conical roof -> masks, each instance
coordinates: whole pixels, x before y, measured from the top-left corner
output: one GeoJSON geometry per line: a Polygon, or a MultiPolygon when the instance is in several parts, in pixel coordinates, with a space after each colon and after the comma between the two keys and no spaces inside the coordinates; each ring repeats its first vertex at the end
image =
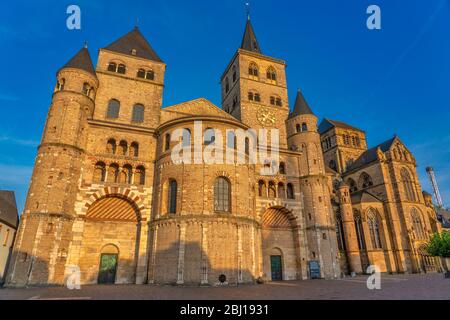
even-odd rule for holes
{"type": "Polygon", "coordinates": [[[292,118],[301,115],[305,115],[307,114],[314,115],[314,114],[305,99],[301,91],[299,89],[298,91],[293,111],[291,113],[288,118],[292,118]]]}
{"type": "Polygon", "coordinates": [[[163,62],[162,61],[153,49],[149,43],[144,37],[136,26],[133,30],[117,40],[106,47],[104,49],[111,51],[128,55],[131,55],[150,60],[159,62],[163,62]]]}
{"type": "Polygon", "coordinates": [[[83,47],[69,62],[64,65],[61,69],[68,68],[73,68],[83,70],[88,72],[95,76],[96,76],[95,70],[88,50],[86,47],[83,47]]]}
{"type": "Polygon", "coordinates": [[[241,49],[248,51],[255,52],[261,54],[261,51],[255,34],[251,23],[250,19],[248,19],[246,25],[244,35],[242,40],[241,49]]]}

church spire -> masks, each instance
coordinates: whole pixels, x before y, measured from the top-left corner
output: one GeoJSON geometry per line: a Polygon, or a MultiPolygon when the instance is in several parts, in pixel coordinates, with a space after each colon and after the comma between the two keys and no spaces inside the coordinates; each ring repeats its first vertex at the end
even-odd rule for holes
{"type": "Polygon", "coordinates": [[[60,69],[67,68],[71,68],[80,69],[88,72],[95,76],[96,76],[95,70],[88,50],[87,48],[87,44],[85,44],[81,50],[67,63],[60,69]]]}
{"type": "Polygon", "coordinates": [[[260,54],[262,53],[260,49],[259,45],[250,20],[250,15],[248,11],[247,17],[247,21],[243,38],[241,46],[241,49],[248,51],[255,52],[260,54]]]}
{"type": "Polygon", "coordinates": [[[305,99],[300,89],[298,91],[293,111],[292,112],[289,116],[289,118],[292,118],[301,115],[305,115],[309,114],[310,115],[314,115],[314,114],[305,99]]]}

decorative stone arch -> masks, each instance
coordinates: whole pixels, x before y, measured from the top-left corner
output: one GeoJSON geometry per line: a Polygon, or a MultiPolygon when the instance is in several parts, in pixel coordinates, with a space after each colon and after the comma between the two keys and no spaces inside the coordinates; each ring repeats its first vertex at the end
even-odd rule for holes
{"type": "Polygon", "coordinates": [[[287,219],[290,223],[293,228],[298,227],[297,218],[293,212],[292,208],[288,205],[286,204],[282,204],[280,199],[273,199],[275,200],[269,202],[265,207],[264,205],[258,215],[259,220],[263,223],[264,215],[268,210],[278,210],[280,214],[281,214],[285,215],[287,219]]]}
{"type": "Polygon", "coordinates": [[[120,188],[106,187],[96,192],[87,200],[83,209],[82,210],[83,213],[86,214],[91,206],[97,201],[109,197],[114,197],[121,198],[125,200],[134,207],[136,212],[138,221],[142,221],[142,213],[145,207],[143,199],[128,188],[120,188]]]}
{"type": "Polygon", "coordinates": [[[117,244],[113,243],[108,243],[101,247],[100,253],[105,254],[103,253],[110,254],[115,254],[119,255],[120,253],[119,247],[117,244]]]}

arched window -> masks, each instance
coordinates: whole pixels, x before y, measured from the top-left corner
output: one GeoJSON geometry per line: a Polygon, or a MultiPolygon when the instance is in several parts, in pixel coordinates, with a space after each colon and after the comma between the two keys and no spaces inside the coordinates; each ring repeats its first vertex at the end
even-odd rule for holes
{"type": "Polygon", "coordinates": [[[106,150],[107,153],[111,154],[115,154],[116,152],[116,143],[115,139],[109,139],[107,143],[106,150]]]}
{"type": "Polygon", "coordinates": [[[423,239],[425,238],[425,234],[423,226],[421,219],[421,216],[419,212],[416,208],[412,208],[411,213],[411,220],[412,222],[414,235],[416,239],[423,239]]]}
{"type": "Polygon", "coordinates": [[[286,190],[284,184],[280,182],[278,185],[278,198],[284,199],[286,196],[286,190]]]}
{"type": "Polygon", "coordinates": [[[154,71],[150,70],[149,69],[146,73],[145,78],[148,80],[153,80],[155,79],[155,75],[154,71]]]}
{"type": "Polygon", "coordinates": [[[225,92],[228,93],[230,88],[229,78],[227,76],[225,83],[225,92]]]}
{"type": "Polygon", "coordinates": [[[366,173],[364,172],[360,175],[359,180],[359,184],[363,190],[364,189],[373,186],[373,183],[372,178],[366,173]]]}
{"type": "Polygon", "coordinates": [[[222,177],[218,177],[215,181],[214,186],[214,210],[217,212],[231,212],[231,187],[230,183],[227,178],[222,177]]]}
{"type": "Polygon", "coordinates": [[[254,101],[257,102],[261,102],[261,97],[259,93],[255,93],[254,96],[254,101]]]}
{"type": "Polygon", "coordinates": [[[286,174],[286,166],[284,162],[280,162],[279,169],[279,173],[282,174],[286,174]]]}
{"type": "Polygon", "coordinates": [[[271,181],[270,180],[268,190],[268,194],[269,198],[276,198],[276,190],[275,183],[271,181]]]}
{"type": "Polygon", "coordinates": [[[211,128],[207,128],[205,131],[204,136],[204,143],[206,146],[209,145],[214,144],[215,140],[215,130],[211,128]]]}
{"type": "Polygon", "coordinates": [[[379,219],[378,214],[374,209],[370,208],[367,213],[367,219],[371,240],[373,249],[382,249],[381,239],[380,234],[380,223],[379,219]]]}
{"type": "Polygon", "coordinates": [[[117,64],[113,62],[110,62],[108,66],[108,69],[107,70],[111,72],[116,72],[117,68],[117,64]]]}
{"type": "Polygon", "coordinates": [[[274,68],[270,67],[267,71],[267,79],[272,81],[276,81],[277,79],[277,77],[276,72],[274,68]]]}
{"type": "Polygon", "coordinates": [[[231,150],[232,149],[236,149],[237,145],[237,140],[235,132],[232,130],[227,131],[227,148],[231,150]]]}
{"type": "Polygon", "coordinates": [[[250,140],[247,136],[245,139],[245,154],[248,155],[249,155],[250,151],[250,140]]]}
{"type": "Polygon", "coordinates": [[[132,172],[132,168],[131,165],[125,165],[122,169],[119,175],[119,183],[123,184],[127,184],[131,183],[132,172]]]}
{"type": "Polygon", "coordinates": [[[361,216],[358,210],[354,210],[354,218],[356,233],[358,244],[358,248],[361,250],[365,250],[366,248],[364,234],[363,227],[362,223],[361,216]]]}
{"type": "Polygon", "coordinates": [[[270,99],[270,103],[271,105],[275,105],[275,100],[277,99],[273,96],[271,96],[270,99]]]}
{"type": "Polygon", "coordinates": [[[106,172],[106,167],[104,163],[102,162],[98,162],[95,166],[93,180],[95,182],[105,182],[106,172]]]}
{"type": "Polygon", "coordinates": [[[259,76],[258,68],[256,64],[252,63],[251,63],[249,67],[249,70],[248,71],[250,76],[257,77],[259,76]]]}
{"type": "Polygon", "coordinates": [[[145,168],[142,166],[140,166],[136,168],[136,172],[134,182],[135,184],[144,185],[145,183],[145,168]]]}
{"type": "Polygon", "coordinates": [[[347,183],[349,186],[350,192],[352,193],[358,191],[358,188],[356,182],[351,178],[350,177],[347,181],[347,183]]]}
{"type": "Polygon", "coordinates": [[[342,220],[341,215],[342,214],[338,213],[336,215],[336,232],[338,243],[338,247],[339,251],[346,251],[346,245],[344,235],[343,223],[342,220]]]}
{"type": "Polygon", "coordinates": [[[126,72],[126,66],[123,64],[119,64],[117,68],[117,73],[121,74],[125,74],[126,72]]]}
{"type": "Polygon", "coordinates": [[[114,183],[118,182],[119,170],[119,166],[116,164],[112,164],[109,166],[108,173],[108,182],[114,183]]]}
{"type": "Polygon", "coordinates": [[[130,156],[133,157],[138,157],[139,155],[139,144],[136,142],[132,142],[130,146],[130,156]]]}
{"type": "Polygon", "coordinates": [[[119,147],[119,154],[125,156],[127,155],[128,149],[128,145],[126,141],[122,140],[121,142],[120,140],[119,147]]]}
{"type": "Polygon", "coordinates": [[[287,198],[290,199],[295,199],[294,188],[292,184],[290,183],[288,183],[287,186],[287,198]]]}
{"type": "Polygon", "coordinates": [[[412,180],[409,173],[408,172],[405,168],[401,168],[401,175],[402,183],[405,195],[407,200],[412,201],[416,201],[415,190],[412,180]]]}
{"type": "Polygon", "coordinates": [[[143,69],[139,69],[137,75],[138,78],[140,78],[144,79],[146,74],[146,71],[143,69]]]}
{"type": "Polygon", "coordinates": [[[254,101],[254,93],[250,91],[249,93],[248,91],[248,100],[250,101],[254,101]]]}
{"type": "Polygon", "coordinates": [[[90,92],[92,88],[91,87],[88,83],[84,83],[83,86],[83,87],[82,91],[84,95],[89,96],[90,96],[90,92]]]}
{"type": "Polygon", "coordinates": [[[299,133],[301,132],[301,125],[300,124],[296,124],[296,132],[299,133]]]}
{"type": "Polygon", "coordinates": [[[263,180],[260,180],[258,183],[258,196],[261,197],[266,197],[267,195],[267,193],[265,183],[263,180]]]}
{"type": "Polygon", "coordinates": [[[308,127],[306,123],[302,123],[302,130],[300,131],[304,132],[308,131],[308,127]]]}
{"type": "Polygon", "coordinates": [[[63,78],[57,82],[56,89],[58,91],[60,91],[64,90],[65,83],[65,79],[63,78]]]}
{"type": "Polygon", "coordinates": [[[119,116],[120,106],[120,102],[117,100],[113,99],[109,101],[107,112],[107,118],[112,119],[117,119],[119,116]]]}
{"type": "Polygon", "coordinates": [[[281,108],[282,104],[283,106],[281,98],[278,98],[277,96],[275,103],[276,106],[280,106],[281,108]]]}
{"type": "Polygon", "coordinates": [[[182,141],[182,145],[185,149],[186,148],[191,146],[191,131],[189,129],[185,128],[184,130],[183,128],[182,141]]]}
{"type": "Polygon", "coordinates": [[[171,214],[175,214],[177,210],[177,184],[176,180],[171,179],[169,182],[168,199],[168,205],[169,211],[167,211],[171,214]]]}
{"type": "Polygon", "coordinates": [[[132,122],[138,123],[142,123],[144,120],[144,106],[140,104],[136,104],[133,108],[132,118],[132,122]]]}
{"type": "Polygon", "coordinates": [[[165,136],[165,146],[164,150],[167,151],[170,149],[171,136],[168,132],[165,136]]]}

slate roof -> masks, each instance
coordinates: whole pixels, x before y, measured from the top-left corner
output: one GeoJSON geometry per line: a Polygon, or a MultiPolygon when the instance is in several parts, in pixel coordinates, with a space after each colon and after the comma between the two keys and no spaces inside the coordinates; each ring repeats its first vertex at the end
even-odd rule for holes
{"type": "Polygon", "coordinates": [[[352,204],[362,203],[362,198],[365,197],[365,198],[364,202],[368,202],[369,198],[371,201],[378,202],[382,202],[382,201],[372,194],[364,190],[359,190],[361,191],[357,191],[351,194],[351,200],[352,204]]]}
{"type": "Polygon", "coordinates": [[[104,49],[115,52],[138,57],[158,62],[163,62],[156,53],[149,43],[144,37],[136,26],[133,30],[117,40],[106,47],[104,49]],[[135,55],[131,54],[133,49],[137,51],[135,55]]]}
{"type": "Polygon", "coordinates": [[[4,223],[8,225],[17,229],[19,220],[15,196],[13,191],[6,191],[0,190],[0,222],[4,223]]]}
{"type": "Polygon", "coordinates": [[[319,133],[322,134],[333,128],[337,127],[340,128],[354,130],[365,133],[364,132],[364,131],[360,129],[340,121],[333,120],[327,119],[325,118],[321,123],[319,126],[319,133]]]}
{"type": "Polygon", "coordinates": [[[290,113],[289,118],[292,118],[300,115],[311,114],[309,115],[314,115],[314,114],[305,99],[301,91],[299,89],[298,91],[293,111],[290,113]]]}
{"type": "Polygon", "coordinates": [[[347,168],[347,171],[350,171],[369,163],[373,162],[373,161],[377,160],[377,149],[380,148],[382,152],[387,152],[390,148],[397,137],[394,137],[372,148],[367,150],[355,161],[347,168]]]}
{"type": "Polygon", "coordinates": [[[69,68],[73,68],[83,70],[88,72],[95,76],[96,76],[95,70],[88,50],[86,47],[84,47],[65,65],[60,69],[69,68]]]}
{"type": "Polygon", "coordinates": [[[444,228],[450,228],[450,211],[443,209],[437,209],[437,212],[439,221],[441,221],[444,228]]]}
{"type": "Polygon", "coordinates": [[[251,23],[250,19],[248,19],[246,25],[244,35],[242,40],[241,49],[248,51],[255,52],[261,54],[262,54],[261,50],[251,23]]]}

